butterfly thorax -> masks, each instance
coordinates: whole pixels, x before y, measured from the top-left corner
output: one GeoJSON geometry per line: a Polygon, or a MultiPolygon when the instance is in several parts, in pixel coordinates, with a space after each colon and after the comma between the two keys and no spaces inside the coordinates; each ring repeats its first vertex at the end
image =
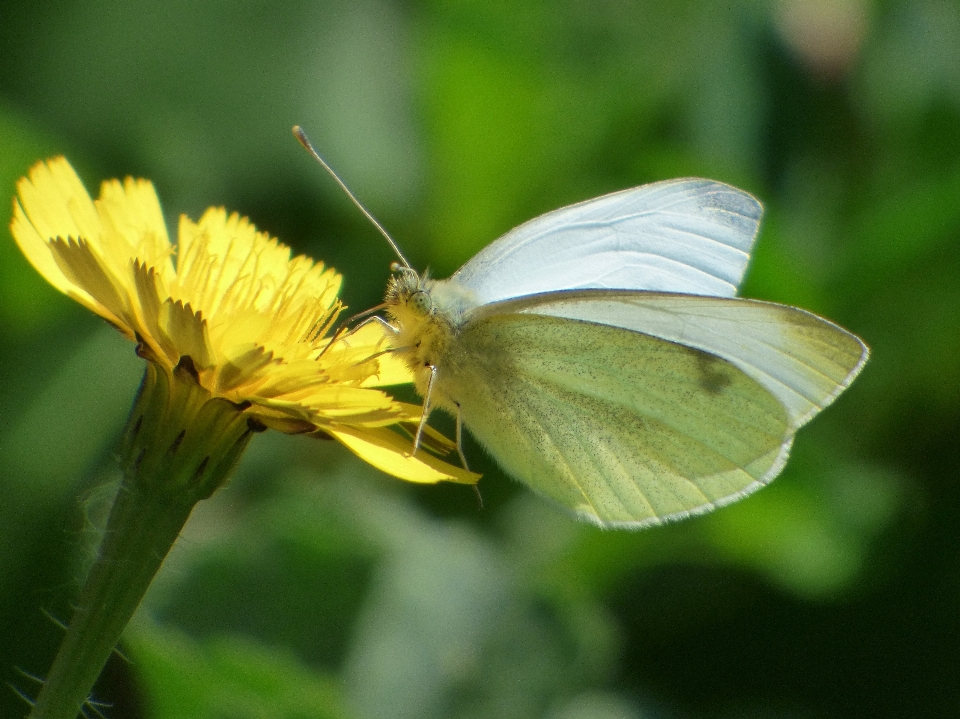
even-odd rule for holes
{"type": "Polygon", "coordinates": [[[421,277],[411,270],[405,269],[390,279],[385,297],[386,313],[391,323],[398,331],[392,343],[396,353],[408,366],[414,375],[418,391],[424,394],[433,367],[441,367],[450,345],[462,328],[466,312],[479,303],[472,292],[450,280],[433,280],[425,275],[421,277]]]}

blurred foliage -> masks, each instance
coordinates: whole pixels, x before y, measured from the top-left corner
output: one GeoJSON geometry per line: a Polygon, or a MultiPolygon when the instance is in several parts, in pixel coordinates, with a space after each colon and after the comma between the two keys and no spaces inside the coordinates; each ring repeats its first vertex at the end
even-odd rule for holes
{"type": "Polygon", "coordinates": [[[347,716],[341,707],[340,692],[335,682],[300,664],[295,658],[238,637],[227,637],[204,641],[196,641],[171,628],[159,629],[144,622],[131,634],[130,649],[136,656],[144,687],[152,699],[151,715],[159,719],[267,719],[271,718],[340,719],[347,716]]]}
{"type": "MultiPolygon", "coordinates": [[[[346,302],[360,310],[378,303],[392,258],[385,244],[289,136],[290,125],[300,123],[418,266],[444,276],[509,227],[560,205],[649,181],[693,174],[724,180],[757,194],[767,211],[744,295],[804,306],[843,324],[870,343],[874,354],[863,375],[835,406],[801,432],[787,470],[770,488],[710,516],[636,534],[599,531],[576,523],[505,478],[469,439],[465,452],[484,474],[482,512],[468,488],[408,486],[377,474],[331,443],[266,435],[255,440],[233,484],[199,507],[124,643],[96,692],[111,717],[547,718],[952,716],[960,709],[960,200],[960,6],[951,0],[867,0],[510,2],[373,0],[283,3],[77,1],[50,5],[10,0],[0,29],[0,187],[12,197],[16,180],[37,159],[65,152],[94,191],[102,179],[133,174],[155,180],[169,218],[223,204],[344,273],[346,302]]],[[[142,370],[129,344],[42,282],[7,238],[0,246],[0,677],[29,696],[51,661],[80,579],[115,478],[114,447],[142,370]]],[[[13,691],[0,694],[0,716],[21,716],[25,706],[13,691]]]]}

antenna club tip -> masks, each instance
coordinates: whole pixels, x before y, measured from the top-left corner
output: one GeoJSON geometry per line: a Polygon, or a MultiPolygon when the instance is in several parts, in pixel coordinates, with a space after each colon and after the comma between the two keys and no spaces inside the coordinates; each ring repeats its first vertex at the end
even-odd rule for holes
{"type": "Polygon", "coordinates": [[[311,146],[310,141],[307,137],[307,133],[304,132],[302,127],[298,125],[293,125],[293,135],[301,145],[302,145],[308,150],[312,150],[311,146]]]}

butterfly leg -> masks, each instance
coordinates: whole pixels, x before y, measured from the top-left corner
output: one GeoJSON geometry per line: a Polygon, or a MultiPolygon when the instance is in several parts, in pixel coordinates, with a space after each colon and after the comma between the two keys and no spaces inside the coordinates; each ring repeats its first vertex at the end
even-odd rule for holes
{"type": "MultiPolygon", "coordinates": [[[[380,323],[387,331],[391,332],[395,335],[399,334],[399,329],[390,324],[382,318],[377,316],[367,319],[354,329],[358,330],[369,323],[375,321],[380,323]]],[[[373,354],[355,363],[353,366],[358,366],[384,355],[394,352],[400,351],[407,348],[397,347],[389,347],[373,354]]],[[[319,354],[317,359],[321,358],[326,348],[319,354]]],[[[348,340],[344,339],[344,344],[349,345],[348,340]]]]}
{"type": "Polygon", "coordinates": [[[420,440],[430,412],[432,391],[437,372],[437,367],[429,364],[430,373],[430,377],[427,388],[422,409],[422,416],[414,439],[412,455],[415,455],[420,443],[420,440]]]}
{"type": "MultiPolygon", "coordinates": [[[[457,449],[462,465],[465,470],[470,471],[468,466],[467,461],[462,449],[462,407],[457,401],[455,403],[457,407],[456,430],[456,441],[457,449]]],[[[478,503],[478,509],[483,510],[483,500],[478,485],[474,483],[473,487],[478,503]]]]}
{"type": "Polygon", "coordinates": [[[462,448],[462,408],[459,403],[455,403],[457,407],[456,436],[456,441],[457,449],[462,465],[465,470],[470,471],[464,454],[462,448]]]}
{"type": "MultiPolygon", "coordinates": [[[[323,356],[330,347],[350,333],[358,330],[365,326],[371,322],[378,322],[382,327],[395,336],[399,333],[399,328],[392,325],[380,316],[375,315],[366,319],[354,327],[349,326],[359,319],[369,314],[382,308],[383,304],[355,315],[343,322],[338,326],[333,335],[316,358],[319,359],[323,356]]],[[[310,338],[312,340],[317,338],[320,334],[324,333],[327,328],[323,327],[318,327],[312,331],[310,338]]]]}
{"type": "Polygon", "coordinates": [[[394,335],[398,335],[400,331],[399,328],[391,324],[380,316],[374,316],[369,318],[360,324],[357,329],[364,326],[370,322],[378,322],[386,330],[394,335]]]}

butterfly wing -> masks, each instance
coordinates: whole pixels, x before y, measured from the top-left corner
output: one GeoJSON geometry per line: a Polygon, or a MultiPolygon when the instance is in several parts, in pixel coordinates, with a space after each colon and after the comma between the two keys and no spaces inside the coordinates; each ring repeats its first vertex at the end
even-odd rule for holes
{"type": "Polygon", "coordinates": [[[465,425],[509,473],[585,518],[605,526],[641,527],[706,511],[733,501],[768,483],[782,470],[797,427],[844,389],[865,361],[865,347],[854,336],[828,322],[800,310],[750,301],[607,292],[558,293],[480,308],[467,321],[439,371],[436,396],[447,406],[459,405],[465,425]],[[631,325],[659,317],[651,332],[639,332],[631,325]]]}
{"type": "Polygon", "coordinates": [[[467,325],[438,374],[435,397],[460,408],[465,425],[509,473],[590,521],[607,526],[640,527],[712,509],[759,488],[779,473],[794,435],[785,409],[764,387],[733,365],[707,353],[647,335],[610,326],[542,315],[521,313],[495,315],[467,325]]]}
{"type": "Polygon", "coordinates": [[[587,292],[552,293],[553,294],[480,309],[488,313],[509,312],[530,313],[605,324],[643,333],[700,350],[732,363],[766,388],[786,408],[792,427],[798,429],[829,404],[852,382],[867,360],[870,351],[859,338],[830,321],[802,309],[763,301],[637,292],[587,292]]]}
{"type": "Polygon", "coordinates": [[[606,195],[550,212],[517,227],[478,253],[450,279],[473,292],[479,305],[537,293],[569,289],[629,289],[733,297],[744,273],[763,209],[758,201],[747,193],[721,183],[700,179],[682,179],[654,183],[606,195]]]}

